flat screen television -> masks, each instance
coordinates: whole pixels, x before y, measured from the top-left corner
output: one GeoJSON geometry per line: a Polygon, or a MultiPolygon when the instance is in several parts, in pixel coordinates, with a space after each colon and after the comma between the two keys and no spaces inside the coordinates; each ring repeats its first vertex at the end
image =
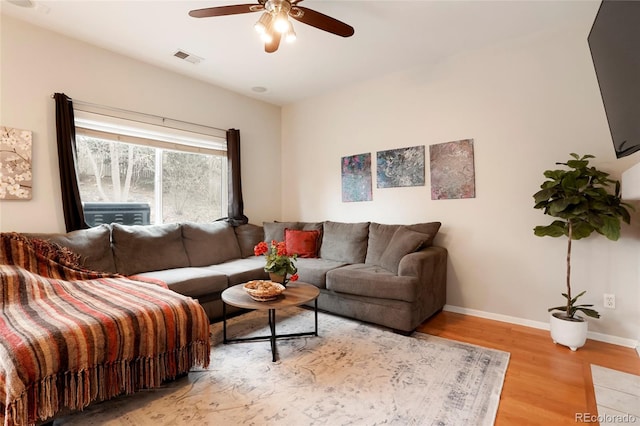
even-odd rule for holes
{"type": "Polygon", "coordinates": [[[588,37],[588,42],[617,158],[622,158],[640,150],[640,1],[603,0],[600,6],[588,37]]]}

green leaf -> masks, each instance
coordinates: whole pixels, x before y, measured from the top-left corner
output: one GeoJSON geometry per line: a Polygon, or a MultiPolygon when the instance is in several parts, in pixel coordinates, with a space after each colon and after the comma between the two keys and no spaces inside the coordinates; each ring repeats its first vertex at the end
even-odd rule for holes
{"type": "Polygon", "coordinates": [[[592,225],[587,222],[579,221],[574,223],[572,233],[572,240],[579,240],[587,237],[591,235],[595,229],[592,225]]]}
{"type": "Polygon", "coordinates": [[[570,304],[575,304],[575,303],[579,297],[583,296],[586,292],[587,291],[583,291],[577,295],[571,300],[570,304]]]}
{"type": "Polygon", "coordinates": [[[589,163],[588,161],[578,160],[569,160],[566,164],[567,164],[567,166],[575,169],[579,169],[587,167],[589,163]]]}
{"type": "Polygon", "coordinates": [[[602,216],[603,225],[599,229],[600,232],[610,240],[615,241],[619,240],[620,234],[620,224],[619,219],[609,216],[602,216]]]}
{"type": "Polygon", "coordinates": [[[544,176],[555,181],[561,181],[562,177],[568,172],[565,170],[548,170],[544,172],[544,176]]]}
{"type": "Polygon", "coordinates": [[[583,312],[586,315],[593,318],[600,318],[600,314],[596,311],[595,310],[581,307],[576,307],[576,310],[579,311],[583,312]]]}
{"type": "Polygon", "coordinates": [[[589,205],[587,201],[586,200],[582,200],[574,206],[572,210],[572,213],[576,216],[581,216],[583,215],[589,211],[589,205]]]}
{"type": "Polygon", "coordinates": [[[542,183],[540,187],[540,188],[545,189],[549,189],[560,190],[560,181],[548,180],[542,183]]]}
{"type": "Polygon", "coordinates": [[[621,216],[624,222],[628,224],[630,224],[630,220],[631,218],[630,213],[622,206],[620,206],[616,209],[617,215],[621,216]]]}
{"type": "Polygon", "coordinates": [[[559,237],[565,235],[566,230],[564,225],[560,226],[555,224],[555,221],[553,224],[545,226],[536,226],[534,229],[534,234],[537,236],[544,237],[542,236],[559,237]]]}
{"type": "Polygon", "coordinates": [[[567,173],[565,177],[562,179],[561,184],[563,189],[565,190],[570,189],[568,190],[575,188],[576,186],[576,178],[580,176],[579,175],[577,176],[573,173],[567,173]]]}
{"type": "Polygon", "coordinates": [[[537,192],[533,195],[535,202],[538,203],[549,200],[555,192],[556,191],[550,188],[549,188],[547,189],[543,189],[537,192]]]}
{"type": "Polygon", "coordinates": [[[564,198],[556,200],[555,200],[550,203],[549,204],[549,215],[553,216],[557,216],[557,214],[566,210],[572,203],[572,199],[570,198],[564,198]]]}

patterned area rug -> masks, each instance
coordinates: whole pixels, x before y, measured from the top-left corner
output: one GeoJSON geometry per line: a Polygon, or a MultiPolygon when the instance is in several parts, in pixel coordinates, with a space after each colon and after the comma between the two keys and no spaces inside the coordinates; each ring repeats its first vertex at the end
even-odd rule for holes
{"type": "MultiPolygon", "coordinates": [[[[161,388],[123,397],[87,408],[84,412],[56,420],[55,425],[370,425],[490,425],[494,422],[509,357],[509,353],[456,342],[419,333],[403,336],[375,326],[327,314],[319,313],[319,336],[277,340],[278,360],[272,363],[269,341],[259,341],[222,344],[222,323],[211,325],[213,345],[210,367],[206,370],[199,369],[161,388]]],[[[228,329],[228,338],[268,334],[267,311],[255,311],[230,319],[228,329]]],[[[277,333],[313,331],[313,311],[297,308],[277,312],[277,333]]]]}

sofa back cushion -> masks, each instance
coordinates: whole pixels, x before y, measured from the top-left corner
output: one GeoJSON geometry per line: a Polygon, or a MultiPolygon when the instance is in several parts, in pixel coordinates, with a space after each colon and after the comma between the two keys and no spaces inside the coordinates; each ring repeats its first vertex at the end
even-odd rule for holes
{"type": "Polygon", "coordinates": [[[299,229],[303,231],[318,231],[318,247],[317,245],[318,253],[319,255],[319,252],[322,240],[324,227],[323,222],[299,222],[299,229]]]}
{"type": "Polygon", "coordinates": [[[323,222],[263,222],[264,236],[263,241],[269,243],[273,240],[280,242],[285,240],[285,229],[302,230],[318,230],[322,235],[323,227],[323,222]]]}
{"type": "Polygon", "coordinates": [[[366,257],[369,226],[369,222],[353,223],[345,223],[326,221],[323,225],[323,231],[322,242],[320,250],[320,257],[324,259],[344,262],[349,263],[363,263],[366,257]]]}
{"type": "Polygon", "coordinates": [[[116,267],[111,245],[111,227],[107,224],[103,224],[98,226],[86,229],[78,230],[62,234],[52,234],[32,235],[35,237],[45,239],[63,246],[80,255],[80,264],[85,268],[97,271],[116,273],[116,267]]]}
{"type": "Polygon", "coordinates": [[[381,258],[391,239],[396,231],[401,225],[395,225],[374,223],[372,222],[369,227],[368,242],[367,252],[365,260],[365,264],[372,265],[381,266],[381,258]]]}
{"type": "Polygon", "coordinates": [[[189,259],[186,253],[182,239],[182,232],[179,224],[149,225],[122,225],[115,223],[112,226],[112,241],[116,267],[118,272],[125,275],[189,266],[189,259]]]}
{"type": "Polygon", "coordinates": [[[188,222],[182,224],[182,234],[183,242],[189,261],[190,267],[207,266],[222,263],[229,260],[241,258],[241,252],[235,232],[232,225],[227,222],[221,221],[203,224],[188,222]]]}
{"type": "Polygon", "coordinates": [[[365,263],[371,265],[380,266],[392,272],[397,273],[399,262],[402,257],[421,248],[431,246],[436,235],[441,225],[440,221],[407,225],[392,225],[371,223],[369,229],[368,248],[365,263]],[[404,242],[403,238],[408,238],[404,242]]]}
{"type": "Polygon", "coordinates": [[[245,224],[234,227],[234,229],[240,249],[242,258],[245,258],[254,255],[254,248],[259,242],[264,241],[264,231],[263,227],[252,224],[245,224]]]}
{"type": "Polygon", "coordinates": [[[285,229],[301,229],[299,223],[300,222],[263,222],[264,236],[263,240],[269,244],[273,240],[280,242],[284,241],[285,237],[285,229]]]}
{"type": "Polygon", "coordinates": [[[441,222],[429,222],[427,223],[421,223],[409,225],[405,225],[408,229],[422,233],[428,235],[428,237],[424,244],[424,247],[431,246],[433,243],[433,241],[441,226],[441,222]]]}
{"type": "Polygon", "coordinates": [[[407,254],[415,252],[424,247],[429,238],[429,234],[414,231],[406,227],[401,226],[396,230],[387,247],[380,258],[380,266],[389,271],[397,274],[400,261],[407,254]]]}

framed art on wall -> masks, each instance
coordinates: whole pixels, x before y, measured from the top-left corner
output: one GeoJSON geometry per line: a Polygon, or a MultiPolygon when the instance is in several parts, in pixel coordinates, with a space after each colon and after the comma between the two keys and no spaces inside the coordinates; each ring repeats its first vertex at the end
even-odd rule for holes
{"type": "Polygon", "coordinates": [[[32,196],[32,132],[28,130],[17,129],[3,126],[0,126],[0,200],[30,200],[32,196]]]}
{"type": "Polygon", "coordinates": [[[462,140],[432,145],[429,146],[430,156],[431,186],[431,196],[432,200],[448,199],[475,198],[475,180],[473,139],[462,140]]]}
{"type": "Polygon", "coordinates": [[[342,202],[372,201],[372,183],[371,160],[371,153],[366,153],[342,157],[341,165],[342,187],[342,202]]]}
{"type": "Polygon", "coordinates": [[[377,152],[377,188],[383,188],[400,187],[421,186],[425,185],[425,146],[416,146],[405,148],[395,149],[377,152]]]}

